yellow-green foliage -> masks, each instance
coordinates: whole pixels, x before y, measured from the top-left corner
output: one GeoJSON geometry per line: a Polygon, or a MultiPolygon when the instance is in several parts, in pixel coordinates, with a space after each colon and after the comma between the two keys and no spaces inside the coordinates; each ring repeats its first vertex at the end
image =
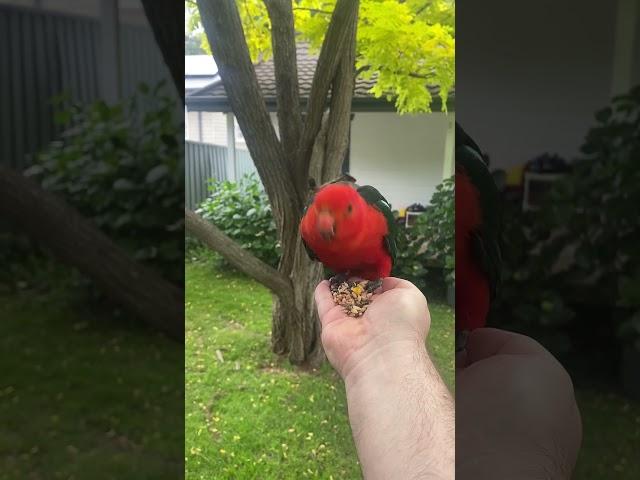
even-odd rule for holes
{"type": "MultiPolygon", "coordinates": [[[[442,103],[442,109],[446,111],[446,101],[455,81],[455,5],[453,0],[410,0],[403,2],[396,0],[360,0],[356,66],[361,78],[377,78],[371,92],[377,98],[384,97],[394,101],[398,113],[418,113],[431,111],[432,97],[428,87],[439,86],[442,103]]],[[[336,0],[295,0],[293,9],[298,41],[308,41],[313,49],[319,50],[329,24],[336,0]]],[[[238,0],[238,6],[252,60],[271,58],[270,23],[263,0],[238,0]]],[[[194,4],[187,1],[187,7],[191,16],[186,28],[190,31],[201,31],[200,17],[194,4]]],[[[202,34],[202,42],[204,50],[211,52],[206,36],[202,34]]]]}

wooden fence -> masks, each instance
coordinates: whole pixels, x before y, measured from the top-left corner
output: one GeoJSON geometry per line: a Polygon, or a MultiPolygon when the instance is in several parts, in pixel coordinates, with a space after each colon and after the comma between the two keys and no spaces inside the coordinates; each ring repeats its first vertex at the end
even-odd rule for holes
{"type": "MultiPolygon", "coordinates": [[[[207,198],[209,191],[209,180],[213,179],[221,181],[231,179],[227,169],[227,147],[190,141],[185,141],[185,205],[191,209],[196,209],[201,202],[207,198]]],[[[236,149],[236,171],[238,178],[257,171],[248,151],[236,149]]]]}
{"type": "MultiPolygon", "coordinates": [[[[100,25],[96,19],[33,10],[14,6],[0,5],[0,163],[19,169],[27,167],[28,159],[25,155],[37,152],[60,135],[60,127],[54,123],[54,110],[51,99],[65,91],[74,103],[91,103],[99,98],[100,25]]],[[[130,96],[141,81],[154,85],[162,78],[167,78],[170,86],[171,78],[150,30],[142,26],[120,25],[121,75],[121,90],[123,97],[130,96]]]]}

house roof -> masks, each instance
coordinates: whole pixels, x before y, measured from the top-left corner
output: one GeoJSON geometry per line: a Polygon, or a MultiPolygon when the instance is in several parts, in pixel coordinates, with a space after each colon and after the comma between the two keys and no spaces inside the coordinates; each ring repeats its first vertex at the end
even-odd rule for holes
{"type": "MultiPolygon", "coordinates": [[[[221,111],[231,111],[230,107],[222,80],[218,72],[208,85],[188,93],[186,97],[186,104],[190,110],[221,111]]],[[[357,78],[353,95],[352,111],[395,111],[395,104],[386,100],[386,98],[376,98],[368,92],[375,84],[375,77],[370,79],[357,78]]],[[[308,43],[299,43],[297,47],[297,61],[299,90],[302,104],[305,104],[310,95],[312,82],[318,59],[318,54],[310,52],[308,43]]],[[[269,110],[276,111],[276,97],[277,99],[274,62],[272,58],[267,61],[261,61],[254,65],[258,82],[269,110]]],[[[439,109],[439,103],[438,88],[432,88],[431,91],[434,98],[434,111],[439,109]]],[[[453,100],[453,91],[448,97],[453,100]]]]}

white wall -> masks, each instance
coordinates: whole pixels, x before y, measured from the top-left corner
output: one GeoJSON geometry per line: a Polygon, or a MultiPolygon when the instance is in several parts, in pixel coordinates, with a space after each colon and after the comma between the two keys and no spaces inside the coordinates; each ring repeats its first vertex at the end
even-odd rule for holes
{"type": "MultiPolygon", "coordinates": [[[[391,112],[356,113],[353,119],[349,171],[357,180],[359,184],[370,184],[376,186],[392,205],[394,209],[404,208],[414,203],[428,204],[437,185],[442,182],[446,139],[448,123],[453,129],[454,114],[435,113],[420,115],[401,115],[391,112]]],[[[202,112],[202,137],[199,136],[198,121],[198,112],[190,111],[188,115],[186,139],[221,145],[226,145],[226,120],[224,112],[202,112]]],[[[246,145],[239,139],[239,130],[236,125],[236,148],[246,149],[246,145]]],[[[271,113],[271,118],[277,133],[277,114],[271,113]]],[[[447,176],[453,175],[453,162],[449,162],[451,169],[447,176]]]]}
{"type": "Polygon", "coordinates": [[[492,167],[520,164],[546,151],[571,158],[577,154],[587,129],[594,124],[593,113],[608,103],[612,85],[614,33],[617,1],[586,2],[582,0],[542,0],[527,2],[508,0],[486,0],[482,2],[470,1],[457,10],[456,93],[456,108],[457,120],[490,156],[492,167]]]}
{"type": "Polygon", "coordinates": [[[219,112],[206,112],[188,111],[187,116],[185,138],[188,140],[226,146],[227,144],[227,137],[226,114],[219,112]]]}
{"type": "Polygon", "coordinates": [[[385,113],[356,113],[352,125],[352,137],[349,173],[354,176],[359,184],[370,184],[378,188],[391,204],[394,209],[404,208],[414,203],[428,204],[436,187],[443,179],[443,169],[447,123],[453,120],[453,114],[435,113],[419,115],[399,115],[393,112],[385,113]]]}
{"type": "MultiPolygon", "coordinates": [[[[227,144],[227,125],[226,114],[221,112],[208,112],[188,111],[185,129],[185,137],[187,140],[226,146],[227,144]],[[200,125],[202,125],[202,129],[200,131],[200,125]]],[[[247,148],[242,132],[238,124],[236,118],[235,125],[236,148],[246,150],[247,148]]],[[[278,137],[279,138],[277,115],[276,113],[269,113],[278,137]]]]}

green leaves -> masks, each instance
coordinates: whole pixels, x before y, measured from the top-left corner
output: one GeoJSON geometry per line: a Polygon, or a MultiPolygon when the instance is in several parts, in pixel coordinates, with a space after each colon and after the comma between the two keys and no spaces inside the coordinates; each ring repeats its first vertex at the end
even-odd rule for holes
{"type": "Polygon", "coordinates": [[[429,12],[419,10],[425,5],[414,2],[400,3],[394,0],[362,2],[357,38],[357,57],[356,66],[358,70],[365,69],[364,78],[376,78],[376,83],[370,92],[375,96],[395,99],[396,108],[399,113],[431,112],[432,95],[428,87],[439,87],[442,100],[442,109],[446,111],[446,99],[454,83],[455,73],[455,45],[453,23],[453,3],[445,1],[433,2],[434,6],[430,12],[439,12],[434,18],[428,18],[429,12]],[[452,15],[445,15],[440,12],[450,12],[452,15]]]}
{"type": "Polygon", "coordinates": [[[131,190],[135,189],[136,185],[131,181],[127,179],[123,178],[118,178],[113,184],[113,189],[117,191],[122,191],[131,190]]]}
{"type": "MultiPolygon", "coordinates": [[[[152,87],[141,85],[136,96],[120,104],[110,106],[100,101],[86,107],[68,106],[61,112],[67,121],[67,132],[62,140],[54,142],[36,156],[33,165],[23,173],[38,180],[45,189],[59,193],[68,202],[93,221],[101,230],[133,255],[159,270],[169,279],[179,284],[183,283],[183,258],[175,253],[183,250],[183,237],[174,233],[183,226],[184,170],[178,159],[183,155],[179,140],[184,132],[172,113],[175,109],[175,101],[165,94],[162,85],[152,87]],[[139,105],[147,106],[144,111],[139,105]]],[[[56,104],[64,107],[66,101],[61,99],[56,104]]]]}
{"type": "Polygon", "coordinates": [[[152,168],[147,174],[145,180],[146,183],[154,183],[170,173],[170,170],[168,166],[163,164],[152,168]]]}
{"type": "MultiPolygon", "coordinates": [[[[640,151],[640,86],[627,93],[616,97],[611,104],[595,113],[596,124],[588,131],[581,151],[583,156],[573,162],[571,173],[554,184],[539,212],[512,212],[509,216],[515,219],[505,225],[504,240],[508,269],[500,302],[506,306],[541,298],[554,298],[552,309],[536,306],[536,314],[528,318],[522,317],[519,327],[527,322],[559,329],[569,320],[584,322],[584,318],[570,317],[573,309],[601,305],[616,313],[608,319],[598,319],[614,331],[631,320],[640,310],[640,218],[637,214],[637,207],[640,203],[640,174],[636,166],[640,151]],[[563,269],[553,269],[560,263],[563,269]]],[[[622,340],[631,341],[640,336],[631,329],[625,334],[634,336],[622,340]]]]}
{"type": "Polygon", "coordinates": [[[436,189],[425,212],[416,219],[414,225],[407,229],[401,228],[398,235],[398,260],[392,274],[409,280],[422,290],[426,288],[426,276],[430,270],[442,270],[446,284],[453,287],[455,280],[455,258],[454,185],[453,177],[443,181],[436,189]]]}
{"type": "Polygon", "coordinates": [[[212,181],[210,187],[210,195],[195,212],[213,223],[244,248],[248,250],[265,262],[274,267],[278,264],[280,256],[276,228],[266,194],[262,189],[261,184],[254,173],[243,177],[239,182],[219,181],[212,181]]]}
{"type": "MultiPolygon", "coordinates": [[[[430,88],[437,88],[442,102],[441,109],[446,112],[446,101],[455,81],[455,4],[453,0],[410,0],[403,2],[395,0],[360,0],[359,19],[357,37],[356,68],[363,78],[376,80],[371,92],[377,98],[385,97],[394,102],[399,113],[418,113],[431,111],[433,99],[430,88]]],[[[298,35],[296,41],[309,41],[312,51],[319,52],[337,0],[294,0],[293,5],[295,29],[298,35]]],[[[237,3],[252,61],[268,60],[272,54],[270,23],[263,0],[238,0],[237,3]]],[[[187,31],[201,33],[204,51],[211,52],[201,25],[199,12],[191,2],[186,2],[186,8],[189,13],[187,31]]]]}

